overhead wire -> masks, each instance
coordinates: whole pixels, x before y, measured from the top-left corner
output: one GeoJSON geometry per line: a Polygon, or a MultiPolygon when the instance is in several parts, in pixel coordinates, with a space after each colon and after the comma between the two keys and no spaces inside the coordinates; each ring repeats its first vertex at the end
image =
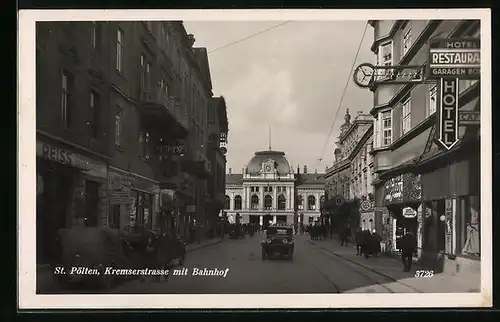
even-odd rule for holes
{"type": "Polygon", "coordinates": [[[344,87],[338,107],[332,124],[329,130],[326,141],[324,145],[322,150],[321,155],[317,160],[321,162],[322,161],[332,133],[337,120],[338,115],[341,109],[342,104],[349,84],[351,80],[351,76],[353,72],[364,40],[368,26],[368,23],[366,23],[365,26],[356,54],[344,87]]]}
{"type": "Polygon", "coordinates": [[[281,23],[255,33],[228,43],[225,45],[216,48],[207,52],[210,54],[226,48],[237,44],[265,33],[275,29],[288,23],[293,22],[291,21],[285,21],[281,23]]]}

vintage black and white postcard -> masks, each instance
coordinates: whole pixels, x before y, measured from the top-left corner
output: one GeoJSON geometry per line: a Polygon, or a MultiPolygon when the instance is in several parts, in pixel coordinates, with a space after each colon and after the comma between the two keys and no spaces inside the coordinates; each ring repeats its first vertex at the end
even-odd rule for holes
{"type": "Polygon", "coordinates": [[[20,11],[19,23],[19,309],[52,308],[304,308],[487,307],[492,305],[491,26],[489,9],[441,10],[70,10],[20,11]]]}

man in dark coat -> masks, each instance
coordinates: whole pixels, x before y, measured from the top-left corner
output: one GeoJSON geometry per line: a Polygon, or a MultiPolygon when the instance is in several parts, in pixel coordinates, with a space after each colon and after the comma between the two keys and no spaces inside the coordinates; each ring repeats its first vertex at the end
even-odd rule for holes
{"type": "Polygon", "coordinates": [[[417,246],[417,241],[415,236],[412,231],[408,231],[401,239],[402,256],[402,260],[404,265],[404,270],[405,272],[409,272],[411,270],[413,255],[416,250],[417,246]]]}
{"type": "Polygon", "coordinates": [[[356,248],[357,254],[355,255],[361,255],[361,248],[363,236],[363,232],[361,228],[358,228],[356,233],[355,236],[356,248]]]}

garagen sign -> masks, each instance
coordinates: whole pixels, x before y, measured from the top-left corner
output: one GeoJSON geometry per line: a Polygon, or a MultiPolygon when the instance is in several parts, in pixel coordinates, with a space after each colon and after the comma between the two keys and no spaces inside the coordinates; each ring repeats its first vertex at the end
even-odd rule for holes
{"type": "Polygon", "coordinates": [[[480,38],[434,38],[430,40],[428,79],[452,78],[471,79],[477,79],[480,75],[480,38]]]}

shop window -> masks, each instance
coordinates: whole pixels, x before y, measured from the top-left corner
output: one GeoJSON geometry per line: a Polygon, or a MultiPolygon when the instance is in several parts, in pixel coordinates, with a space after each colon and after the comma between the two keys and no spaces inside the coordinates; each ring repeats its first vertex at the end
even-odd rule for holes
{"type": "Polygon", "coordinates": [[[476,196],[468,196],[457,199],[459,212],[456,229],[456,253],[466,256],[475,257],[479,258],[480,254],[480,217],[479,198],[476,196]]]}
{"type": "Polygon", "coordinates": [[[109,220],[109,228],[113,228],[118,229],[120,228],[120,205],[112,205],[112,208],[109,220]]]}
{"type": "Polygon", "coordinates": [[[236,197],[235,195],[234,202],[234,209],[237,210],[241,210],[242,208],[242,197],[238,195],[236,197]]]}
{"type": "Polygon", "coordinates": [[[230,197],[226,195],[224,199],[224,208],[225,210],[229,210],[230,209],[230,205],[231,201],[230,197]]]}

